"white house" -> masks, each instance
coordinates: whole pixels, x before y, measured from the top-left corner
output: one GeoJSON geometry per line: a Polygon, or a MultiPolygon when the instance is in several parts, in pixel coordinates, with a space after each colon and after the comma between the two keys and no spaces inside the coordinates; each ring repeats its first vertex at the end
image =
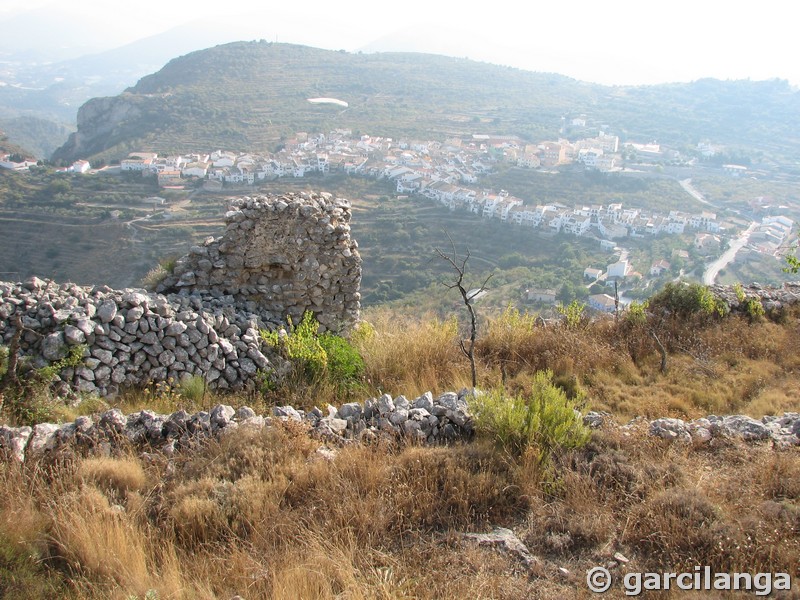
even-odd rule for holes
{"type": "Polygon", "coordinates": [[[607,294],[597,294],[589,296],[589,307],[602,312],[614,312],[616,307],[616,303],[614,298],[607,294]]]}
{"type": "Polygon", "coordinates": [[[70,171],[75,173],[84,174],[90,170],[91,166],[89,162],[85,160],[78,160],[73,163],[69,169],[70,171]]]}
{"type": "Polygon", "coordinates": [[[594,281],[598,280],[603,273],[602,269],[590,268],[586,268],[584,271],[584,278],[589,279],[594,281]]]}
{"type": "Polygon", "coordinates": [[[601,248],[602,248],[606,250],[612,250],[612,251],[616,248],[616,244],[614,241],[610,240],[601,240],[600,242],[601,248]]]}
{"type": "Polygon", "coordinates": [[[205,178],[208,172],[209,167],[211,163],[205,162],[193,162],[185,165],[182,170],[183,177],[192,177],[205,178]]]}
{"type": "Polygon", "coordinates": [[[650,275],[656,277],[660,276],[664,273],[669,271],[671,267],[670,263],[663,259],[661,259],[652,263],[650,270],[650,275]]]}
{"type": "Polygon", "coordinates": [[[610,240],[626,237],[628,236],[628,229],[623,225],[612,222],[608,222],[605,218],[604,220],[599,221],[597,226],[599,231],[602,235],[610,240]]]}
{"type": "Polygon", "coordinates": [[[607,275],[609,279],[614,278],[624,279],[628,275],[630,271],[630,266],[627,260],[623,260],[612,264],[608,265],[607,270],[607,275]]]}
{"type": "Polygon", "coordinates": [[[131,157],[121,160],[120,165],[121,171],[140,172],[149,172],[155,159],[153,158],[142,158],[131,156],[131,157]]]}
{"type": "Polygon", "coordinates": [[[236,157],[233,153],[217,151],[211,154],[211,159],[213,166],[218,167],[231,167],[235,165],[236,161],[236,157]]]}
{"type": "Polygon", "coordinates": [[[571,233],[577,236],[582,236],[591,228],[591,219],[589,216],[571,215],[562,223],[562,227],[565,232],[571,233]]]}
{"type": "Polygon", "coordinates": [[[525,290],[525,295],[528,302],[539,302],[551,304],[555,302],[556,296],[556,291],[553,289],[531,288],[525,290]]]}

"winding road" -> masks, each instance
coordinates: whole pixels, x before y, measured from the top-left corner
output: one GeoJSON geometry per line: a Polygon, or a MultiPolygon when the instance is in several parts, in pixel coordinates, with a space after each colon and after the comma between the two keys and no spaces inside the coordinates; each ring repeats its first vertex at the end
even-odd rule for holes
{"type": "Polygon", "coordinates": [[[721,269],[734,260],[736,254],[747,242],[751,233],[756,229],[758,223],[752,222],[746,230],[736,238],[731,240],[729,247],[720,257],[708,265],[703,275],[703,283],[706,285],[713,285],[715,280],[721,269]]]}
{"type": "MultiPolygon", "coordinates": [[[[747,229],[740,234],[737,238],[732,239],[727,250],[718,258],[707,266],[703,274],[702,282],[706,285],[713,285],[720,271],[728,264],[734,260],[736,255],[741,248],[745,246],[748,241],[751,234],[759,224],[756,222],[751,222],[747,229]]],[[[691,179],[680,180],[680,184],[683,189],[698,201],[713,208],[717,209],[719,208],[710,202],[695,188],[691,184],[691,179]]]]}

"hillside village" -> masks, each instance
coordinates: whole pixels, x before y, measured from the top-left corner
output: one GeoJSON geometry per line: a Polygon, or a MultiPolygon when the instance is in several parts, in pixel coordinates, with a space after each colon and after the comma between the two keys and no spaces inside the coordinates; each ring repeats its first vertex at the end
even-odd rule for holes
{"type": "MultiPolygon", "coordinates": [[[[462,210],[547,234],[561,233],[597,239],[605,250],[619,253],[619,259],[604,270],[587,266],[583,276],[588,286],[596,282],[612,287],[647,276],[660,277],[671,272],[670,256],[656,260],[645,274],[635,272],[627,258],[628,252],[617,245],[627,238],[694,233],[693,248],[703,255],[721,252],[737,232],[710,210],[694,213],[672,210],[665,214],[612,203],[569,207],[559,203],[537,204],[531,199],[517,198],[504,190],[496,191],[481,188],[477,183],[500,161],[524,168],[550,170],[572,164],[607,173],[622,171],[622,163],[635,157],[637,163],[683,161],[678,153],[653,144],[620,143],[619,137],[600,131],[597,136],[572,142],[562,139],[530,145],[517,136],[474,135],[467,139],[453,138],[443,141],[403,140],[367,135],[354,136],[351,130],[338,129],[325,134],[298,133],[277,152],[263,154],[223,151],[164,156],[149,152],[133,152],[118,164],[121,171],[156,178],[160,188],[181,188],[192,183],[210,191],[221,191],[225,185],[249,185],[282,177],[300,178],[313,173],[337,173],[393,181],[398,195],[421,195],[454,210],[462,210]]],[[[793,226],[792,218],[768,215],[749,232],[749,251],[772,254],[788,242],[793,226]]],[[[607,294],[592,294],[588,305],[598,311],[615,311],[615,301],[607,294]]],[[[553,303],[556,295],[554,290],[528,289],[524,297],[528,302],[553,303]]],[[[82,174],[92,170],[89,162],[81,159],[65,170],[82,174]]],[[[748,171],[739,165],[723,165],[723,169],[734,178],[748,171]]],[[[719,149],[709,144],[698,144],[698,154],[710,157],[719,149]]],[[[6,156],[0,167],[26,169],[30,164],[10,164],[6,156]]],[[[688,252],[682,249],[675,254],[680,260],[688,259],[688,252]]],[[[585,127],[585,121],[578,119],[571,126],[585,127]]]]}

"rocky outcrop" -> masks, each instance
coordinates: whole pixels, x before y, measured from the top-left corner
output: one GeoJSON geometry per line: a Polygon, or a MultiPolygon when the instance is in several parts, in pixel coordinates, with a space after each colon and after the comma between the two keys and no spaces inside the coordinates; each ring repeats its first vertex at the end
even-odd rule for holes
{"type": "Polygon", "coordinates": [[[259,430],[273,426],[277,420],[297,422],[308,427],[309,434],[333,445],[340,445],[357,440],[367,443],[381,438],[419,444],[441,444],[472,438],[473,426],[466,400],[467,391],[459,393],[447,392],[435,398],[429,391],[411,402],[403,396],[393,398],[387,394],[361,403],[347,403],[338,408],[329,405],[325,411],[316,408],[307,412],[288,406],[274,408],[270,416],[258,415],[249,407],[235,408],[220,404],[210,410],[189,414],[182,409],[166,416],[145,410],[125,416],[119,409],[111,409],[94,417],[82,416],[73,422],[59,425],[44,423],[31,427],[0,427],[0,451],[21,462],[61,451],[112,452],[128,444],[155,449],[171,455],[182,449],[191,448],[208,439],[247,430],[259,430]]]}
{"type": "Polygon", "coordinates": [[[757,283],[741,286],[714,285],[709,288],[715,296],[726,304],[732,312],[746,312],[748,300],[759,300],[766,313],[771,313],[800,302],[800,282],[788,282],[780,286],[763,286],[757,283]]]}
{"type": "Polygon", "coordinates": [[[260,371],[270,370],[269,360],[262,352],[261,329],[273,329],[285,323],[287,315],[298,320],[305,311],[312,311],[324,329],[344,330],[359,320],[361,265],[356,242],[349,237],[349,203],[326,194],[305,193],[276,197],[245,198],[234,202],[227,216],[227,228],[223,237],[211,238],[178,261],[175,271],[162,285],[163,294],[137,289],[114,290],[105,286],[86,287],[33,278],[25,283],[0,282],[0,344],[8,345],[21,326],[20,349],[35,368],[45,366],[66,356],[70,347],[81,346],[84,357],[78,366],[63,369],[59,376],[69,390],[108,396],[120,389],[155,382],[201,377],[211,389],[240,389],[250,384],[260,371]]]}
{"type": "Polygon", "coordinates": [[[127,138],[141,132],[143,119],[151,127],[158,125],[161,113],[154,104],[158,104],[160,98],[124,93],[115,97],[100,97],[91,99],[79,108],[77,118],[77,130],[70,135],[66,143],[55,151],[51,157],[54,162],[69,162],[99,153],[127,138]]]}

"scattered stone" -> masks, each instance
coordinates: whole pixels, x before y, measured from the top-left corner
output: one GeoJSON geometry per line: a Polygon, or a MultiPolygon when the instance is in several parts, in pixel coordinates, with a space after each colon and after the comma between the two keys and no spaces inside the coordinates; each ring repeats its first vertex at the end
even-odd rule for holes
{"type": "Polygon", "coordinates": [[[616,552],[613,556],[614,560],[621,564],[626,564],[630,562],[629,559],[619,552],[616,552]]]}
{"type": "Polygon", "coordinates": [[[604,425],[606,419],[610,416],[608,413],[602,412],[589,411],[586,415],[583,416],[583,424],[588,427],[595,429],[600,428],[604,425]]]}
{"type": "Polygon", "coordinates": [[[466,539],[476,541],[479,545],[500,546],[508,552],[520,559],[528,569],[532,570],[541,568],[541,563],[539,559],[532,555],[528,549],[510,529],[498,527],[488,534],[472,533],[466,533],[461,535],[466,539]]]}

